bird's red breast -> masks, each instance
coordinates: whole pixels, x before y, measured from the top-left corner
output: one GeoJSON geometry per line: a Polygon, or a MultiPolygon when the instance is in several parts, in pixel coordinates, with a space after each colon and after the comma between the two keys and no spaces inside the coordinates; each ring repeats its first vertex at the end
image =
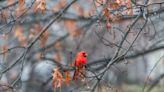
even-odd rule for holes
{"type": "Polygon", "coordinates": [[[83,51],[80,51],[77,55],[75,61],[75,66],[77,67],[82,65],[86,65],[87,61],[87,53],[83,51]]]}

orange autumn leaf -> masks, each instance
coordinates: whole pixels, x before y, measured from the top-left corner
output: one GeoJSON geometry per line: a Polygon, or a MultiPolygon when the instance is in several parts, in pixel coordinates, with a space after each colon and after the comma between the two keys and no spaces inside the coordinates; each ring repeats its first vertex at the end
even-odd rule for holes
{"type": "Polygon", "coordinates": [[[110,14],[110,12],[108,8],[105,8],[103,11],[103,15],[108,18],[109,18],[110,14]]]}
{"type": "Polygon", "coordinates": [[[70,73],[71,72],[64,72],[65,76],[65,84],[68,86],[69,85],[71,80],[70,73]]]}

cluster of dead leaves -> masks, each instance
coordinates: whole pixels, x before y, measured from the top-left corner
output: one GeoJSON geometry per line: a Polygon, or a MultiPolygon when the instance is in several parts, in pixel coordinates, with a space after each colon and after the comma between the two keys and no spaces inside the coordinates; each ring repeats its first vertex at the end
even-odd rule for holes
{"type": "Polygon", "coordinates": [[[113,14],[109,13],[112,11],[110,10],[116,10],[120,8],[122,6],[126,6],[127,8],[126,12],[128,16],[129,15],[133,15],[132,5],[131,0],[117,0],[111,1],[101,0],[97,0],[97,2],[101,3],[105,3],[103,2],[108,3],[107,5],[103,10],[103,15],[106,19],[107,20],[106,24],[106,28],[109,29],[111,28],[111,23],[114,22],[122,20],[121,19],[122,14],[113,14]]]}
{"type": "Polygon", "coordinates": [[[56,69],[55,67],[54,72],[52,75],[53,77],[52,81],[53,79],[53,85],[54,91],[58,88],[60,88],[60,92],[61,92],[62,83],[64,83],[68,86],[71,80],[70,73],[71,72],[64,72],[64,77],[62,74],[57,67],[56,69]]]}
{"type": "MultiPolygon", "coordinates": [[[[115,0],[113,1],[109,1],[107,2],[108,4],[104,9],[108,8],[106,9],[111,10],[116,10],[120,8],[122,7],[120,6],[124,6],[128,9],[126,11],[127,15],[133,15],[132,4],[131,0],[115,0]]],[[[111,14],[109,13],[108,13],[109,15],[111,14]]],[[[105,14],[104,16],[106,16],[105,14]]]]}
{"type": "Polygon", "coordinates": [[[52,76],[53,76],[53,87],[56,88],[61,87],[62,83],[64,80],[63,76],[60,72],[59,69],[54,69],[54,72],[52,76]]]}
{"type": "MultiPolygon", "coordinates": [[[[45,14],[46,8],[46,1],[44,0],[36,0],[36,1],[33,6],[32,10],[35,11],[41,11],[42,14],[45,14]]],[[[16,15],[18,16],[23,15],[21,14],[25,12],[25,7],[26,9],[25,4],[25,0],[19,0],[19,4],[16,10],[16,15]]]]}

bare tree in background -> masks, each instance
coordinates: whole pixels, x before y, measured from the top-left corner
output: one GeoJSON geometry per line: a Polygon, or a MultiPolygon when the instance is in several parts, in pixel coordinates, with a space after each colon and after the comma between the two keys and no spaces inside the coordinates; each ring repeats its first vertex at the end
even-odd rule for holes
{"type": "Polygon", "coordinates": [[[163,40],[164,8],[164,2],[161,0],[0,0],[0,75],[0,92],[61,92],[117,92],[123,92],[123,84],[135,84],[143,86],[139,92],[149,92],[157,85],[164,85],[163,74],[164,76],[163,59],[164,55],[163,48],[163,40]],[[88,59],[85,71],[84,79],[73,81],[71,78],[76,67],[74,65],[76,54],[82,50],[88,53],[88,59]],[[52,81],[56,80],[56,76],[54,79],[54,69],[58,69],[59,74],[61,78],[61,83],[60,87],[54,88],[52,81]]]}

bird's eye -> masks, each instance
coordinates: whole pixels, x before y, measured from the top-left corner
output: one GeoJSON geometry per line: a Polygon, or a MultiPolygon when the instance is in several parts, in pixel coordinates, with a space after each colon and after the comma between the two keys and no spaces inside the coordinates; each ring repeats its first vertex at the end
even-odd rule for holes
{"type": "Polygon", "coordinates": [[[87,57],[87,54],[85,53],[82,54],[84,55],[82,56],[87,57]]]}

